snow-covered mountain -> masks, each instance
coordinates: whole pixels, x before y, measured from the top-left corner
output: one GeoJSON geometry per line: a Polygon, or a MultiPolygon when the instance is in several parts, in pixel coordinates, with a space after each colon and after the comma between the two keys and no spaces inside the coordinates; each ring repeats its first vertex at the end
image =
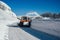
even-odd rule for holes
{"type": "Polygon", "coordinates": [[[34,12],[29,12],[25,15],[28,16],[32,16],[33,17],[40,16],[37,12],[33,11],[34,12]]]}

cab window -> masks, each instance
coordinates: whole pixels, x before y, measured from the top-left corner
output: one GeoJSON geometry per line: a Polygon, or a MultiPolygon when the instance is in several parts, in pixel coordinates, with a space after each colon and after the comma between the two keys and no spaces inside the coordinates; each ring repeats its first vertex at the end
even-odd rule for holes
{"type": "Polygon", "coordinates": [[[21,17],[21,20],[27,20],[27,17],[21,17]]]}

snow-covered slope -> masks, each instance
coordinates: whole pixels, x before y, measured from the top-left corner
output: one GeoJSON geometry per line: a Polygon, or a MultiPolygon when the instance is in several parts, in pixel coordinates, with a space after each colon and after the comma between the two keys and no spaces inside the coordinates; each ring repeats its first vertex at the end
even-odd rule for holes
{"type": "Polygon", "coordinates": [[[13,13],[15,12],[12,12],[10,7],[6,4],[4,2],[0,1],[0,40],[8,40],[8,26],[6,26],[15,22],[18,22],[18,20],[15,14],[13,13]]]}
{"type": "Polygon", "coordinates": [[[9,21],[17,21],[17,18],[15,14],[13,13],[15,12],[12,12],[10,7],[6,4],[4,2],[0,1],[0,20],[1,22],[4,21],[3,23],[5,23],[9,21]]]}

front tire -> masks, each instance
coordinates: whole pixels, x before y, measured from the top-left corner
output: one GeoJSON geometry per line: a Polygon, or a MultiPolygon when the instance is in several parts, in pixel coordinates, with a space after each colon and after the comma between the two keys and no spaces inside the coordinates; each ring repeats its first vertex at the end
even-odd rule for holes
{"type": "Polygon", "coordinates": [[[22,27],[23,26],[23,22],[20,22],[18,25],[22,27]]]}

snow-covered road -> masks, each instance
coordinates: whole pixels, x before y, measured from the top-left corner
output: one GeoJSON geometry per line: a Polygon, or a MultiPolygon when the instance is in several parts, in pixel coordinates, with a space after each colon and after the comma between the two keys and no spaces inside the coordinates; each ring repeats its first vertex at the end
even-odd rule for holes
{"type": "Polygon", "coordinates": [[[60,40],[60,38],[52,35],[50,34],[48,34],[44,32],[36,30],[31,28],[25,27],[19,27],[22,29],[32,35],[42,40],[60,40]]]}
{"type": "Polygon", "coordinates": [[[31,35],[20,28],[18,27],[9,27],[9,33],[8,31],[9,37],[8,36],[9,40],[41,40],[31,35]]]}

